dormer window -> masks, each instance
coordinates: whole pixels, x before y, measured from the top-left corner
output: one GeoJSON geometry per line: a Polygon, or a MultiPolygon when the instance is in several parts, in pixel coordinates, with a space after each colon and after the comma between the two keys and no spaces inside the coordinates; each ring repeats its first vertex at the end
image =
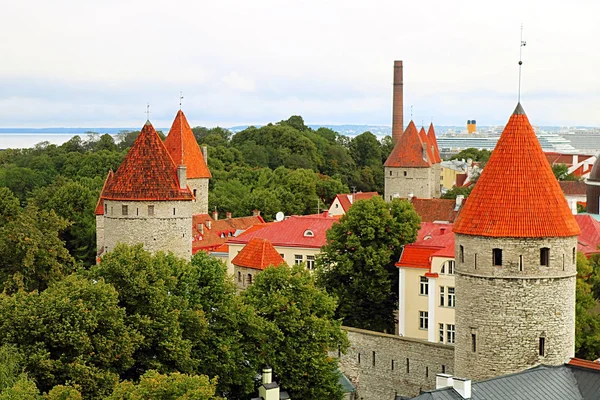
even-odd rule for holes
{"type": "Polygon", "coordinates": [[[306,237],[313,237],[315,236],[313,231],[309,229],[305,230],[305,231],[303,236],[306,237]]]}

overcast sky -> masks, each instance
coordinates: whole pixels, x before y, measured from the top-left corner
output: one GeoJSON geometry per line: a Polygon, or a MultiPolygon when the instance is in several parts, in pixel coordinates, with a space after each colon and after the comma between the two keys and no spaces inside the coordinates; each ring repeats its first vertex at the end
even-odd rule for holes
{"type": "Polygon", "coordinates": [[[146,103],[150,103],[151,119],[155,126],[169,126],[179,107],[179,91],[184,91],[183,109],[192,125],[223,126],[277,121],[299,113],[307,123],[391,125],[393,60],[404,61],[405,125],[413,104],[414,121],[442,125],[463,125],[467,119],[476,119],[480,125],[504,124],[517,103],[520,24],[524,24],[522,103],[533,125],[600,125],[600,0],[505,0],[433,1],[219,0],[144,1],[130,0],[0,0],[0,127],[141,127],[145,120],[146,103]]]}

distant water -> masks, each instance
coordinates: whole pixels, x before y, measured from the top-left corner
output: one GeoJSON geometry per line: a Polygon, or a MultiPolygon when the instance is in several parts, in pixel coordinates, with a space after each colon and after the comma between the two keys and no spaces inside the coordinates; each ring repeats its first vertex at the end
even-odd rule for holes
{"type": "MultiPolygon", "coordinates": [[[[57,133],[37,133],[17,132],[19,133],[11,132],[0,132],[0,149],[15,148],[30,148],[41,142],[48,142],[51,144],[60,145],[68,141],[76,135],[80,136],[82,140],[86,140],[89,134],[85,132],[57,133]]],[[[116,134],[112,134],[112,136],[116,138],[116,134]]]]}

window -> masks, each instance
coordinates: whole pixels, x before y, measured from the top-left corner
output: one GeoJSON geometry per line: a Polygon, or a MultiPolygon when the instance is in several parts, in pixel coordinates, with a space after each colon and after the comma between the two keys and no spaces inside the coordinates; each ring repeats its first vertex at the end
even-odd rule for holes
{"type": "Polygon", "coordinates": [[[106,203],[104,203],[104,214],[106,215],[108,212],[108,207],[106,203]]]}
{"type": "Polygon", "coordinates": [[[426,379],[429,375],[429,370],[427,366],[425,371],[426,379]]]}
{"type": "Polygon", "coordinates": [[[439,290],[440,292],[440,306],[442,306],[442,308],[445,304],[445,290],[444,286],[440,286],[439,290]]]}
{"type": "Polygon", "coordinates": [[[428,295],[428,278],[423,276],[421,276],[420,279],[420,295],[428,295]]]}
{"type": "Polygon", "coordinates": [[[361,360],[361,355],[362,354],[358,353],[358,364],[360,364],[361,360]]]}
{"type": "Polygon", "coordinates": [[[419,329],[428,329],[428,312],[426,311],[419,311],[419,329]]]}
{"type": "Polygon", "coordinates": [[[446,327],[447,339],[447,343],[450,344],[454,344],[455,342],[455,325],[451,324],[447,324],[446,327]]]}
{"type": "Polygon", "coordinates": [[[139,208],[136,208],[136,215],[139,215],[139,208]]]}
{"type": "Polygon", "coordinates": [[[549,248],[541,248],[540,251],[540,262],[541,266],[549,266],[549,248]]]}
{"type": "Polygon", "coordinates": [[[197,189],[193,189],[193,196],[196,197],[197,193],[197,189]]]}
{"type": "Polygon", "coordinates": [[[523,271],[523,257],[521,254],[519,257],[519,271],[523,271]]]}
{"type": "Polygon", "coordinates": [[[407,172],[405,170],[404,172],[404,176],[407,176],[407,172]]]}
{"type": "Polygon", "coordinates": [[[502,249],[496,248],[495,248],[491,251],[493,251],[493,266],[502,266],[502,249]]]}
{"type": "Polygon", "coordinates": [[[111,206],[111,215],[115,214],[114,213],[114,207],[111,206]]]}
{"type": "Polygon", "coordinates": [[[459,250],[459,255],[461,264],[462,263],[464,263],[464,249],[463,245],[460,245],[459,250]]]}
{"type": "Polygon", "coordinates": [[[540,337],[539,340],[539,356],[545,357],[545,337],[540,337]]]}
{"type": "Polygon", "coordinates": [[[394,368],[394,360],[391,360],[391,369],[393,372],[394,368]]]}
{"type": "Polygon", "coordinates": [[[439,341],[440,343],[444,343],[444,325],[445,324],[441,323],[439,325],[439,341]]]}
{"type": "Polygon", "coordinates": [[[176,215],[176,208],[173,208],[173,215],[176,215]]]}
{"type": "Polygon", "coordinates": [[[339,209],[339,205],[337,202],[335,205],[336,210],[338,207],[339,209]]]}
{"type": "Polygon", "coordinates": [[[314,237],[314,232],[312,230],[308,229],[304,232],[304,237],[314,237]]]}
{"type": "Polygon", "coordinates": [[[242,280],[241,272],[238,271],[238,282],[241,282],[242,280]]]}
{"type": "Polygon", "coordinates": [[[282,253],[278,254],[284,259],[285,259],[284,256],[284,254],[282,253]]]}
{"type": "Polygon", "coordinates": [[[306,258],[306,263],[307,267],[309,270],[313,270],[315,265],[315,256],[308,255],[306,258]]]}
{"type": "Polygon", "coordinates": [[[295,265],[298,265],[302,263],[303,261],[303,256],[301,255],[294,255],[295,265]]]}
{"type": "Polygon", "coordinates": [[[126,205],[122,205],[122,214],[123,216],[127,216],[128,214],[128,206],[126,205]]]}
{"type": "Polygon", "coordinates": [[[248,274],[247,277],[247,284],[250,285],[252,284],[252,274],[248,274]]]}
{"type": "Polygon", "coordinates": [[[375,367],[376,359],[376,353],[374,350],[372,353],[372,366],[375,367]]]}
{"type": "Polygon", "coordinates": [[[392,172],[391,169],[389,172],[389,176],[392,176],[392,172]]]}
{"type": "Polygon", "coordinates": [[[477,269],[477,253],[475,253],[474,256],[474,268],[477,269]]]}
{"type": "Polygon", "coordinates": [[[442,365],[442,373],[446,373],[446,366],[444,365],[442,365]]]}
{"type": "Polygon", "coordinates": [[[453,287],[448,287],[447,302],[447,306],[450,307],[455,307],[456,303],[455,294],[455,288],[453,287]]]}
{"type": "Polygon", "coordinates": [[[573,258],[573,264],[576,264],[576,248],[574,247],[572,251],[573,255],[572,260],[573,258]]]}
{"type": "Polygon", "coordinates": [[[454,273],[455,266],[455,262],[454,260],[451,260],[444,262],[441,267],[441,273],[444,274],[453,275],[454,273]]]}
{"type": "Polygon", "coordinates": [[[476,334],[474,333],[472,333],[471,336],[472,352],[476,352],[477,351],[476,334]]]}
{"type": "Polygon", "coordinates": [[[408,357],[406,360],[406,373],[409,373],[410,371],[410,361],[408,357]]]}

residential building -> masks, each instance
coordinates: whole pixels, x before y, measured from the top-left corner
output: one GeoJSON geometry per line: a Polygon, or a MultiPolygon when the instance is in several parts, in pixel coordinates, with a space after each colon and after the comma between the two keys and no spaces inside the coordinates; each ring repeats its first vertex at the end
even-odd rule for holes
{"type": "Polygon", "coordinates": [[[544,152],[546,158],[552,167],[553,166],[561,164],[565,164],[568,168],[568,173],[573,175],[578,178],[583,179],[587,179],[597,158],[595,155],[587,154],[566,153],[552,152],[544,152]]]}
{"type": "Polygon", "coordinates": [[[587,200],[587,187],[585,181],[559,181],[559,184],[571,209],[573,214],[577,214],[577,204],[585,205],[587,200]]]}
{"type": "Polygon", "coordinates": [[[338,194],[332,203],[328,211],[330,216],[341,216],[347,213],[349,209],[355,201],[371,199],[374,196],[378,196],[378,192],[356,192],[358,193],[344,194],[338,194]]]}
{"type": "Polygon", "coordinates": [[[212,252],[231,239],[239,235],[248,229],[254,226],[261,226],[265,224],[264,220],[261,216],[259,211],[255,210],[252,216],[232,218],[231,213],[226,213],[226,218],[219,218],[219,213],[215,211],[212,213],[212,217],[208,214],[197,214],[192,217],[192,221],[193,225],[192,230],[193,237],[192,248],[192,253],[194,254],[199,251],[212,252]]]}
{"type": "Polygon", "coordinates": [[[256,274],[270,266],[279,266],[286,263],[282,257],[268,240],[259,238],[252,238],[244,247],[231,261],[234,267],[234,278],[237,284],[239,290],[247,289],[253,282],[256,274]]]}

